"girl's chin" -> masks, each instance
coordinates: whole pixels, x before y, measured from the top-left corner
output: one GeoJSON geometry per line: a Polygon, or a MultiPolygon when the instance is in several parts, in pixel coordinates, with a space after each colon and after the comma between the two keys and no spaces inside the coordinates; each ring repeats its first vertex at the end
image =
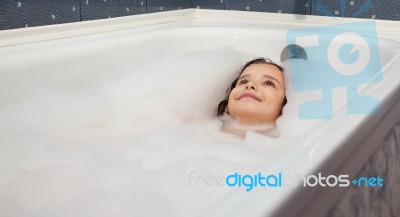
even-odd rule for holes
{"type": "Polygon", "coordinates": [[[242,109],[244,110],[237,110],[233,113],[230,114],[231,118],[235,119],[244,124],[255,124],[274,123],[275,121],[276,120],[272,117],[267,117],[267,115],[265,114],[260,114],[259,112],[252,110],[246,109],[242,109]]]}
{"type": "Polygon", "coordinates": [[[258,111],[252,107],[242,106],[242,107],[235,109],[235,116],[245,118],[249,118],[253,117],[258,118],[261,116],[259,111],[258,111]]]}
{"type": "Polygon", "coordinates": [[[240,123],[245,124],[260,124],[268,122],[266,121],[262,121],[262,118],[258,116],[245,114],[240,114],[242,115],[230,116],[234,119],[238,120],[240,123]]]}

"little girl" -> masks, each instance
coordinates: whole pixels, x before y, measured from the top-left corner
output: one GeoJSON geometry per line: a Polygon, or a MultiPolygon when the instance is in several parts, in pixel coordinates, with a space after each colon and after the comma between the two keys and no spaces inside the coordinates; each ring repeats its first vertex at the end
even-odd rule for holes
{"type": "Polygon", "coordinates": [[[276,127],[276,119],[282,114],[282,110],[287,102],[285,91],[285,82],[283,72],[283,68],[270,60],[265,58],[257,58],[246,63],[243,67],[239,75],[232,83],[230,87],[227,91],[227,96],[218,104],[217,113],[224,123],[221,129],[222,131],[232,133],[244,137],[246,130],[251,130],[273,137],[279,137],[279,133],[276,127]]]}

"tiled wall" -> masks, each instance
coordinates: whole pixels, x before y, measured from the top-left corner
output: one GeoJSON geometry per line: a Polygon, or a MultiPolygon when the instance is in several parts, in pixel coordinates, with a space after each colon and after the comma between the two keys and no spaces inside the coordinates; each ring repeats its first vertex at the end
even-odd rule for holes
{"type": "Polygon", "coordinates": [[[309,14],[331,16],[341,16],[396,20],[400,20],[400,0],[0,0],[0,30],[45,25],[64,23],[131,15],[189,8],[199,8],[229,10],[243,10],[280,13],[309,14]]]}
{"type": "Polygon", "coordinates": [[[400,0],[313,0],[313,9],[312,14],[316,15],[353,17],[368,18],[378,19],[393,20],[400,20],[400,0]]]}
{"type": "Polygon", "coordinates": [[[14,1],[12,0],[0,0],[0,29],[6,29],[27,27],[72,22],[76,22],[81,20],[81,6],[79,0],[61,0],[53,1],[35,0],[37,1],[27,0],[14,1]]]}

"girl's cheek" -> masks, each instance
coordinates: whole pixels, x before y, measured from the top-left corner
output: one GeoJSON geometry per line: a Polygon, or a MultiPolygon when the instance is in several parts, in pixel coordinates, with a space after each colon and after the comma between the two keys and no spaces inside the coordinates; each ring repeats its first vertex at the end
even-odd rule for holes
{"type": "Polygon", "coordinates": [[[235,92],[233,91],[236,89],[233,89],[229,95],[228,97],[228,101],[231,101],[233,98],[235,92]]]}
{"type": "Polygon", "coordinates": [[[231,91],[230,96],[232,95],[233,96],[237,93],[239,88],[237,87],[236,87],[231,91]]]}

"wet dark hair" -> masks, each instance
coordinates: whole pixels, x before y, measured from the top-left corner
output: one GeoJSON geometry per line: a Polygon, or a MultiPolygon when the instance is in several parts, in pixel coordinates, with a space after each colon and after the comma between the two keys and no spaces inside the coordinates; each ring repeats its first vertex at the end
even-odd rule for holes
{"type": "MultiPolygon", "coordinates": [[[[240,72],[236,79],[235,79],[227,90],[225,99],[221,101],[218,105],[217,110],[217,115],[220,116],[224,114],[225,112],[229,114],[229,112],[226,108],[228,104],[230,92],[235,88],[240,76],[247,67],[254,64],[265,64],[272,65],[276,67],[283,73],[284,69],[280,66],[269,59],[267,58],[255,58],[244,65],[240,71],[240,72]]],[[[280,114],[281,116],[283,108],[287,103],[287,98],[285,94],[282,105],[282,109],[280,114]]]]}

